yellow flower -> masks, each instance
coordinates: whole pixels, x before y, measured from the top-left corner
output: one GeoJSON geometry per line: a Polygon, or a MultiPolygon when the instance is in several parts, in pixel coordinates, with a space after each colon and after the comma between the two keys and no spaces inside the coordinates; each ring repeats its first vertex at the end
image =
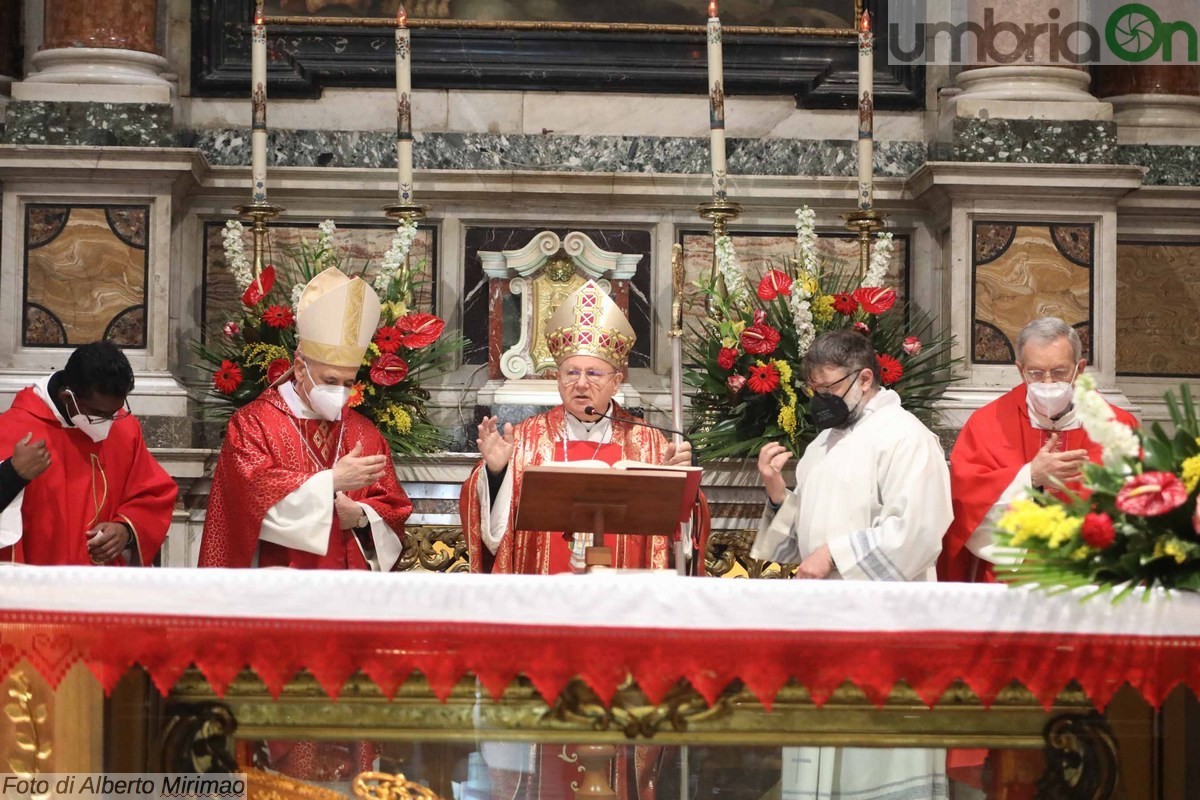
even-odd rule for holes
{"type": "Polygon", "coordinates": [[[1010,535],[1012,546],[1020,546],[1032,540],[1043,540],[1052,548],[1058,548],[1069,542],[1079,534],[1083,520],[1068,515],[1064,507],[1056,505],[1043,507],[1028,499],[1021,499],[1013,502],[998,523],[999,530],[1010,535]]]}
{"type": "Polygon", "coordinates": [[[407,315],[408,313],[407,305],[403,302],[399,301],[392,301],[387,303],[383,306],[386,314],[393,320],[397,320],[407,315]]]}
{"type": "Polygon", "coordinates": [[[788,405],[781,407],[777,420],[779,425],[784,431],[790,435],[795,433],[797,422],[795,409],[794,405],[788,405]]]}
{"type": "Polygon", "coordinates": [[[256,366],[264,370],[274,361],[279,358],[288,358],[288,351],[282,346],[263,343],[246,344],[242,349],[243,363],[247,366],[256,366]]]}
{"type": "Polygon", "coordinates": [[[401,434],[408,434],[412,428],[412,418],[408,411],[401,405],[392,403],[379,412],[377,421],[382,425],[392,429],[401,434]]]}
{"type": "Polygon", "coordinates": [[[811,312],[815,323],[820,324],[826,324],[832,320],[835,312],[834,301],[833,297],[829,295],[822,295],[815,298],[811,303],[811,312]]]}
{"type": "Polygon", "coordinates": [[[798,277],[796,282],[804,293],[810,296],[819,293],[819,284],[815,276],[807,272],[803,272],[798,277]]]}
{"type": "Polygon", "coordinates": [[[1200,483],[1200,455],[1196,455],[1184,460],[1182,464],[1181,477],[1188,493],[1193,492],[1200,483]]]}
{"type": "Polygon", "coordinates": [[[1175,537],[1170,537],[1164,540],[1162,538],[1155,543],[1154,557],[1159,557],[1168,556],[1174,558],[1177,564],[1182,564],[1186,562],[1196,548],[1195,545],[1191,545],[1175,537]]]}
{"type": "Polygon", "coordinates": [[[368,363],[376,357],[380,356],[381,352],[377,344],[373,342],[368,346],[366,355],[364,358],[364,363],[368,363]]]}
{"type": "Polygon", "coordinates": [[[1091,550],[1086,546],[1081,546],[1071,553],[1070,559],[1074,561],[1081,561],[1085,560],[1089,557],[1091,550]]]}

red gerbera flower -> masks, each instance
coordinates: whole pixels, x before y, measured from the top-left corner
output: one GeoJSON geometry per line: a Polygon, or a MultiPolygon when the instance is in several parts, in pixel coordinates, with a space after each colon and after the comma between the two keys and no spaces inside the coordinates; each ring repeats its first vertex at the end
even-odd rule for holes
{"type": "Polygon", "coordinates": [[[1081,530],[1081,534],[1085,543],[1092,547],[1103,550],[1111,546],[1115,540],[1115,533],[1112,521],[1107,513],[1087,513],[1084,518],[1081,530]]]}
{"type": "Polygon", "coordinates": [[[394,327],[404,335],[401,341],[402,345],[409,348],[416,349],[430,345],[438,339],[447,323],[434,315],[425,313],[407,315],[396,322],[394,327]]]}
{"type": "Polygon", "coordinates": [[[874,287],[861,287],[852,294],[854,298],[860,304],[867,313],[875,315],[884,313],[892,308],[895,304],[897,299],[896,292],[890,288],[874,287]]]}
{"type": "Polygon", "coordinates": [[[213,383],[218,392],[228,395],[237,390],[243,381],[243,375],[240,366],[229,360],[223,360],[219,368],[214,374],[213,383]]]}
{"type": "Polygon", "coordinates": [[[724,347],[720,349],[717,358],[717,363],[720,368],[727,370],[731,369],[735,365],[738,355],[738,351],[734,348],[724,347]]]}
{"type": "Polygon", "coordinates": [[[252,308],[260,303],[271,290],[277,277],[273,266],[267,266],[262,272],[258,279],[252,280],[242,296],[242,302],[247,308],[252,308]]]}
{"type": "Polygon", "coordinates": [[[262,315],[263,322],[268,326],[279,329],[285,329],[290,327],[295,321],[294,313],[290,307],[281,305],[270,305],[262,315]]]}
{"type": "Polygon", "coordinates": [[[1184,485],[1174,473],[1156,471],[1152,471],[1130,478],[1118,493],[1116,499],[1116,505],[1122,512],[1138,516],[1157,516],[1168,512],[1180,506],[1186,501],[1188,493],[1184,485]]]}
{"type": "Polygon", "coordinates": [[[365,398],[364,391],[364,385],[361,381],[355,383],[352,389],[346,406],[350,408],[355,408],[359,406],[363,403],[365,398]]]}
{"type": "Polygon", "coordinates": [[[791,277],[779,270],[769,270],[759,283],[757,290],[758,297],[765,301],[773,300],[780,295],[790,295],[793,281],[791,277]]]}
{"type": "Polygon", "coordinates": [[[291,367],[291,360],[285,357],[272,360],[268,366],[266,373],[266,379],[269,386],[277,382],[291,367]]]}
{"type": "Polygon", "coordinates": [[[408,364],[401,358],[393,354],[383,354],[371,362],[369,372],[372,382],[381,386],[394,386],[405,378],[409,370],[408,364]]]}
{"type": "Polygon", "coordinates": [[[779,343],[781,337],[779,332],[765,323],[758,322],[743,330],[740,339],[743,349],[748,353],[755,355],[767,355],[773,352],[779,343]]]}
{"type": "Polygon", "coordinates": [[[392,326],[382,326],[376,331],[373,341],[381,353],[389,354],[393,354],[398,350],[401,345],[403,336],[399,330],[392,326]]]}
{"type": "Polygon", "coordinates": [[[780,386],[780,375],[778,369],[774,363],[767,364],[750,367],[750,375],[747,383],[751,391],[760,394],[766,394],[772,392],[780,386]]]}
{"type": "Polygon", "coordinates": [[[900,380],[903,376],[904,371],[902,366],[898,360],[889,354],[876,354],[880,365],[881,378],[883,385],[891,385],[900,380]]]}
{"type": "Polygon", "coordinates": [[[837,293],[833,295],[833,301],[834,309],[839,313],[845,316],[850,316],[857,312],[859,305],[858,301],[850,294],[846,293],[837,293]]]}

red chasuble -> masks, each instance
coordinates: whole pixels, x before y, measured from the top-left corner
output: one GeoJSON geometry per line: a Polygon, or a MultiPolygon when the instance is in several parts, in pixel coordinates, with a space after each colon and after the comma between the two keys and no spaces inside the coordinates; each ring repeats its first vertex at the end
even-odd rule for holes
{"type": "MultiPolygon", "coordinates": [[[[178,486],[152,456],[144,443],[139,422],[132,416],[113,422],[108,438],[98,444],[74,427],[64,427],[52,409],[29,387],[19,391],[10,409],[0,415],[0,457],[11,458],[16,443],[32,432],[33,441],[45,439],[52,459],[49,468],[25,487],[21,508],[23,536],[13,547],[0,550],[0,559],[39,565],[90,565],[85,533],[101,522],[124,522],[132,529],[137,545],[137,555],[143,565],[151,565],[168,533],[178,486]]],[[[123,556],[109,564],[125,564],[123,556]]]]}
{"type": "MultiPolygon", "coordinates": [[[[1021,384],[971,415],[958,437],[950,458],[951,484],[954,519],[946,535],[938,565],[938,579],[944,581],[994,581],[992,565],[980,562],[966,547],[966,543],[1000,496],[1023,466],[1030,463],[1048,439],[1051,432],[1034,427],[1029,419],[1025,384],[1021,384]]],[[[1065,450],[1086,449],[1093,463],[1102,463],[1102,448],[1090,439],[1082,428],[1060,432],[1058,448],[1065,450]]],[[[1136,420],[1124,410],[1113,407],[1117,420],[1132,428],[1138,427],[1136,420]]],[[[1077,493],[1083,490],[1078,484],[1068,484],[1068,488],[1077,493]]]]}
{"type": "Polygon", "coordinates": [[[280,566],[307,569],[365,569],[369,568],[350,530],[340,530],[336,514],[332,514],[328,552],[320,556],[258,539],[267,511],[319,472],[332,468],[340,451],[343,455],[361,443],[363,456],[385,454],[390,460],[382,478],[370,487],[346,493],[350,499],[370,505],[399,537],[413,507],[397,479],[386,440],[367,418],[348,408],[339,423],[294,418],[278,390],[270,389],[232,415],[214,473],[199,559],[199,567],[250,567],[257,547],[259,567],[280,566]]]}
{"type": "MultiPolygon", "coordinates": [[[[561,405],[529,418],[516,426],[514,431],[515,447],[510,465],[513,496],[508,526],[494,559],[492,573],[551,574],[571,571],[569,544],[562,532],[515,531],[514,527],[525,467],[548,463],[577,460],[602,460],[611,464],[623,459],[655,464],[665,462],[668,443],[659,431],[622,421],[632,418],[614,402],[611,442],[603,445],[587,442],[567,442],[565,410],[561,405]]],[[[613,549],[615,568],[666,568],[670,544],[666,536],[606,535],[605,544],[613,549]]],[[[486,548],[481,538],[481,508],[475,490],[485,467],[481,460],[464,484],[460,494],[460,509],[472,571],[482,573],[486,548]]],[[[706,503],[700,498],[697,529],[702,554],[707,541],[709,523],[706,503]]]]}

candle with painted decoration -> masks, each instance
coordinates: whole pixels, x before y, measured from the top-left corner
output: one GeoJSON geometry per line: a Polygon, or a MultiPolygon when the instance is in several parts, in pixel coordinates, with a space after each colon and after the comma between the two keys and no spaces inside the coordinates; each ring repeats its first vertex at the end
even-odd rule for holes
{"type": "Polygon", "coordinates": [[[398,191],[400,203],[410,204],[414,203],[413,182],[412,151],[413,140],[412,127],[411,48],[410,30],[407,25],[407,13],[401,4],[397,17],[395,63],[396,61],[397,125],[398,191]]]}
{"type": "Polygon", "coordinates": [[[858,38],[859,50],[858,74],[859,88],[858,160],[859,210],[871,210],[873,206],[873,39],[870,14],[864,9],[860,21],[858,38]]]}
{"type": "Polygon", "coordinates": [[[722,32],[716,0],[709,2],[709,17],[707,27],[707,47],[709,92],[712,185],[714,200],[725,200],[727,196],[726,183],[725,121],[725,93],[723,81],[723,65],[722,32]]]}
{"type": "Polygon", "coordinates": [[[266,103],[267,59],[266,36],[262,0],[257,0],[252,28],[252,199],[256,203],[265,203],[267,199],[266,190],[267,162],[266,154],[267,140],[266,103]]]}

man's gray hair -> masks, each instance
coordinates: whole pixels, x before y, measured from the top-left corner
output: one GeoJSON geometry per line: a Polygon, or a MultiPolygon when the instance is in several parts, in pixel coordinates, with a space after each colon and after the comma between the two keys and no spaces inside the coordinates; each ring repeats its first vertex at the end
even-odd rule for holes
{"type": "Polygon", "coordinates": [[[863,369],[871,369],[874,385],[880,385],[881,379],[879,362],[870,339],[865,335],[853,329],[844,329],[823,333],[816,338],[803,358],[801,367],[804,378],[809,378],[816,369],[824,367],[834,367],[845,368],[856,374],[863,369]]]}
{"type": "Polygon", "coordinates": [[[1041,317],[1026,324],[1021,330],[1017,339],[1017,360],[1023,360],[1023,352],[1026,344],[1032,341],[1042,344],[1050,344],[1064,337],[1068,339],[1072,347],[1074,360],[1078,362],[1082,356],[1082,344],[1078,334],[1072,327],[1059,318],[1055,317],[1041,317]]]}

